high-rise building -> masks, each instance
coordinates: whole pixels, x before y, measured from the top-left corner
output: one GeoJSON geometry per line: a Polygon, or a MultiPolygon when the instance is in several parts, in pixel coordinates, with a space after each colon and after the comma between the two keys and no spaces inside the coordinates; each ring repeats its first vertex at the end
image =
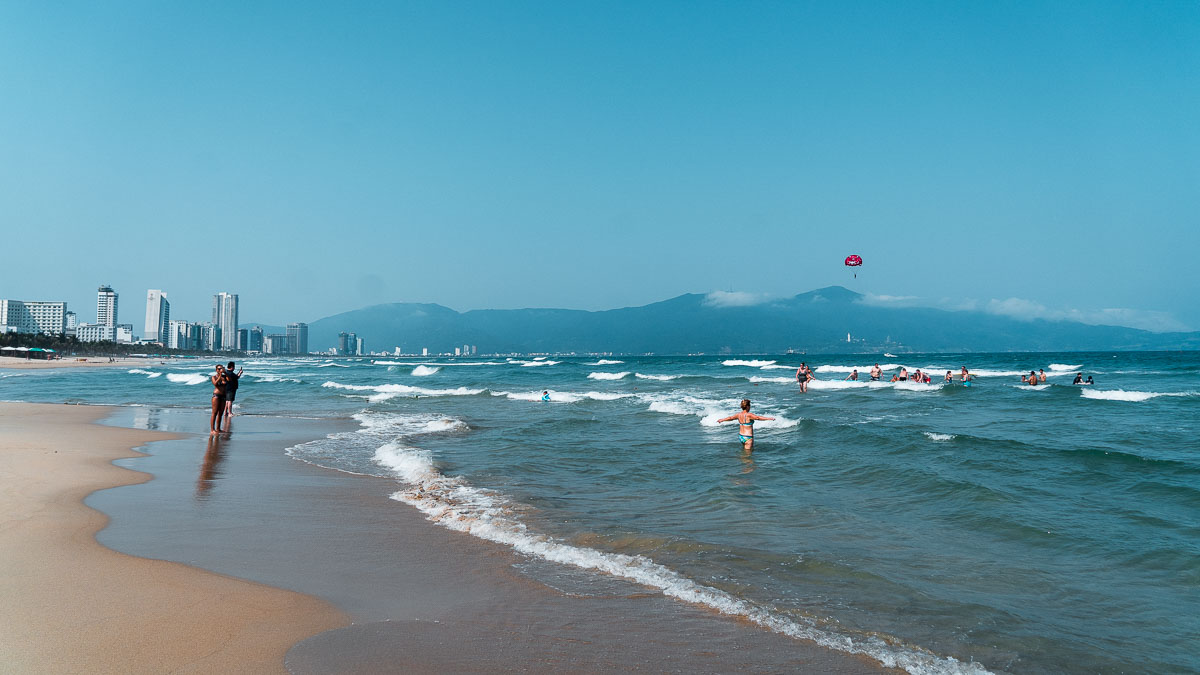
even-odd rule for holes
{"type": "Polygon", "coordinates": [[[262,328],[258,326],[254,326],[249,332],[247,350],[260,352],[264,351],[264,337],[262,328]]]}
{"type": "Polygon", "coordinates": [[[238,329],[237,348],[239,350],[244,351],[248,350],[249,338],[249,329],[238,329]]]}
{"type": "Polygon", "coordinates": [[[462,354],[462,349],[459,347],[455,347],[454,350],[454,355],[457,356],[461,356],[462,354]]]}
{"type": "Polygon", "coordinates": [[[212,323],[204,323],[199,325],[199,336],[198,341],[200,349],[213,352],[222,351],[223,333],[220,326],[212,323]]]}
{"type": "Polygon", "coordinates": [[[365,342],[363,338],[355,337],[355,355],[362,356],[366,354],[365,342]]]}
{"type": "Polygon", "coordinates": [[[66,311],[67,302],[24,301],[14,300],[0,300],[0,333],[8,332],[54,334],[66,333],[66,317],[70,313],[66,311]]]}
{"type": "Polygon", "coordinates": [[[97,294],[97,324],[112,327],[116,327],[118,316],[118,294],[109,286],[99,286],[97,294]]]}
{"type": "Polygon", "coordinates": [[[289,352],[295,354],[308,354],[308,324],[301,322],[287,324],[286,329],[286,333],[289,343],[289,352]]]}
{"type": "Polygon", "coordinates": [[[135,337],[132,324],[117,324],[115,327],[115,341],[119,343],[131,343],[135,341],[135,337]]]}
{"type": "Polygon", "coordinates": [[[103,341],[116,342],[116,326],[109,326],[102,324],[79,324],[76,329],[76,337],[81,342],[99,342],[103,341]]]}
{"type": "Polygon", "coordinates": [[[200,324],[185,321],[169,320],[166,339],[162,341],[165,346],[175,349],[197,351],[201,349],[200,339],[202,333],[200,324]]]}
{"type": "Polygon", "coordinates": [[[422,356],[428,356],[429,352],[427,347],[423,347],[421,353],[422,356]]]}
{"type": "Polygon", "coordinates": [[[290,345],[289,335],[285,334],[272,334],[264,336],[263,347],[263,353],[274,355],[288,354],[290,345]]]}
{"type": "Polygon", "coordinates": [[[219,346],[213,351],[226,350],[237,350],[238,312],[238,295],[222,292],[213,296],[213,304],[212,323],[220,329],[221,339],[219,346]]]}
{"type": "Polygon", "coordinates": [[[166,336],[170,320],[170,306],[167,300],[167,294],[160,290],[152,289],[147,292],[146,314],[144,334],[144,340],[166,343],[166,336]]]}
{"type": "Polygon", "coordinates": [[[336,350],[338,355],[349,355],[353,354],[356,347],[356,337],[353,333],[339,332],[338,337],[338,342],[336,350]]]}

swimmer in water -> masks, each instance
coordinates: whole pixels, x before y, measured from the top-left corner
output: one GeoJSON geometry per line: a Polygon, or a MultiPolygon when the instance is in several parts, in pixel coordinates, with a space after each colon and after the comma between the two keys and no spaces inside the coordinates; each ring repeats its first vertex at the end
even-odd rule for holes
{"type": "Polygon", "coordinates": [[[751,403],[749,399],[743,399],[740,404],[741,412],[718,420],[718,424],[730,421],[737,420],[739,424],[739,439],[743,446],[744,450],[750,453],[753,449],[754,440],[753,425],[755,421],[771,421],[776,418],[756,415],[750,412],[751,403]]]}
{"type": "Polygon", "coordinates": [[[908,377],[908,372],[906,368],[902,367],[898,375],[898,381],[907,381],[908,377]]]}
{"type": "Polygon", "coordinates": [[[549,394],[548,391],[544,391],[542,396],[541,399],[542,401],[549,402],[551,399],[549,394]]]}
{"type": "Polygon", "coordinates": [[[858,373],[857,369],[854,369],[851,374],[844,378],[845,380],[854,381],[858,381],[858,373]]]}
{"type": "Polygon", "coordinates": [[[947,383],[951,383],[953,379],[952,373],[953,372],[948,370],[945,376],[944,381],[947,383]]]}
{"type": "Polygon", "coordinates": [[[882,374],[882,370],[877,362],[876,362],[870,371],[870,377],[871,381],[879,381],[882,374]]]}
{"type": "Polygon", "coordinates": [[[1039,369],[1038,374],[1038,382],[1044,384],[1046,381],[1046,376],[1043,369],[1039,369]]]}
{"type": "Polygon", "coordinates": [[[809,376],[806,364],[803,361],[798,368],[796,375],[796,379],[799,384],[801,393],[807,393],[809,376]]]}
{"type": "Polygon", "coordinates": [[[1083,384],[1083,378],[1081,373],[1077,373],[1072,383],[1074,385],[1078,385],[1083,384]]]}

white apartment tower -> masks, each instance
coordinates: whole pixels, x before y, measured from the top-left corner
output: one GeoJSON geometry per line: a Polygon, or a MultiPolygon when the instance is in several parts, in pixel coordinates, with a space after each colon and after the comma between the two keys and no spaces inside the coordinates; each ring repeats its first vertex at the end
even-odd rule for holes
{"type": "Polygon", "coordinates": [[[212,324],[219,328],[220,336],[219,350],[238,350],[237,338],[238,332],[238,295],[223,292],[213,296],[213,305],[212,324]]]}
{"type": "Polygon", "coordinates": [[[97,301],[97,324],[102,326],[113,327],[117,326],[118,310],[118,294],[109,286],[101,286],[98,288],[97,301]]]}
{"type": "Polygon", "coordinates": [[[146,313],[144,339],[165,344],[169,341],[169,331],[170,317],[169,304],[166,293],[160,290],[150,289],[147,294],[146,313]]]}

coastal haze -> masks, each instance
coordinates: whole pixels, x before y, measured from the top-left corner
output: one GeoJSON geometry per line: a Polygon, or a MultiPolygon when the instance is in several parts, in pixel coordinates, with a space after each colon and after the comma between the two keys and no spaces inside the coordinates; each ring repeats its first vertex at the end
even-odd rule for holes
{"type": "Polygon", "coordinates": [[[547,3],[132,3],[59,2],[0,5],[0,570],[0,668],[23,672],[623,672],[1198,673],[1200,623],[1200,265],[1200,3],[1181,2],[1083,4],[547,3]]]}

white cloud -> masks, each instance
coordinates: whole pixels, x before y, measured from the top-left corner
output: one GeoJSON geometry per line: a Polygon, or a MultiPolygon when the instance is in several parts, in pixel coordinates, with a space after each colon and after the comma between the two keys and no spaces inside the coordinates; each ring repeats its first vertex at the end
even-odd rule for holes
{"type": "Polygon", "coordinates": [[[867,293],[858,301],[864,304],[883,307],[928,307],[951,311],[980,311],[990,314],[1028,321],[1037,319],[1078,322],[1090,325],[1107,325],[1129,327],[1158,332],[1189,331],[1189,327],[1167,312],[1124,308],[1111,308],[1094,310],[1072,309],[1055,309],[1033,300],[1013,297],[983,301],[967,298],[942,298],[938,300],[929,300],[914,296],[883,295],[867,293]]]}
{"type": "Polygon", "coordinates": [[[923,304],[928,305],[928,303],[922,303],[921,299],[917,296],[903,296],[881,295],[870,293],[866,293],[857,301],[863,304],[879,306],[919,306],[923,304]]]}
{"type": "Polygon", "coordinates": [[[1092,325],[1109,325],[1129,327],[1159,332],[1186,331],[1191,329],[1167,312],[1121,308],[1110,308],[1095,310],[1065,309],[1053,309],[1035,301],[1018,298],[1010,298],[1003,300],[990,300],[983,309],[988,313],[1025,320],[1041,319],[1061,321],[1072,321],[1092,325]]]}
{"type": "Polygon", "coordinates": [[[758,305],[767,301],[768,297],[764,294],[760,294],[745,292],[741,292],[713,291],[706,295],[704,302],[705,305],[716,307],[742,307],[758,305]]]}

